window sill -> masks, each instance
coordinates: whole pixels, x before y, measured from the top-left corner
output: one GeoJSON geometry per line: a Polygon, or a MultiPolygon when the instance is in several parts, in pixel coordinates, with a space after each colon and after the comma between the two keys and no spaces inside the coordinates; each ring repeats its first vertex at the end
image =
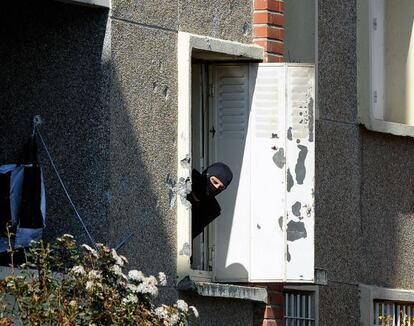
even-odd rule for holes
{"type": "Polygon", "coordinates": [[[414,137],[414,126],[407,125],[399,123],[391,122],[382,120],[374,119],[372,118],[368,123],[360,118],[360,122],[368,129],[373,131],[387,133],[399,136],[403,136],[414,137]]]}
{"type": "Polygon", "coordinates": [[[208,282],[198,282],[191,279],[187,276],[182,280],[178,283],[177,288],[180,291],[186,291],[198,294],[199,296],[212,297],[217,297],[235,299],[247,300],[259,302],[267,303],[267,290],[264,288],[244,286],[229,284],[216,283],[208,282]]]}
{"type": "Polygon", "coordinates": [[[57,0],[61,2],[71,3],[77,5],[82,5],[96,7],[106,8],[110,8],[110,1],[108,0],[57,0]]]}

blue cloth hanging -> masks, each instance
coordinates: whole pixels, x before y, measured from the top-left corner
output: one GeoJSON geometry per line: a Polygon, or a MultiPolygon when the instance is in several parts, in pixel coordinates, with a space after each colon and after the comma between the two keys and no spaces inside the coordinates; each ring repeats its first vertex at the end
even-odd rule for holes
{"type": "Polygon", "coordinates": [[[22,164],[9,164],[0,166],[0,252],[6,252],[9,248],[7,232],[7,224],[9,224],[15,234],[11,244],[13,248],[29,247],[31,241],[38,241],[42,239],[43,230],[45,226],[46,214],[46,199],[43,174],[37,158],[37,146],[34,137],[31,138],[26,146],[25,155],[22,164]]]}

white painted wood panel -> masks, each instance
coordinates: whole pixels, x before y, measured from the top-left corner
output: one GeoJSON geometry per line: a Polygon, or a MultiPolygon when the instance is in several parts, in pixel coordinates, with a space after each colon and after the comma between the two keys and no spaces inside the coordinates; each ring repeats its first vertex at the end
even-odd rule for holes
{"type": "Polygon", "coordinates": [[[246,136],[249,116],[249,65],[219,65],[214,68],[214,101],[215,105],[214,126],[216,133],[213,139],[214,147],[214,160],[222,162],[231,167],[233,174],[233,179],[231,185],[217,197],[222,209],[222,215],[215,220],[215,251],[214,274],[216,280],[225,281],[248,281],[248,269],[250,265],[249,245],[250,213],[250,203],[248,199],[250,195],[250,145],[246,136]]]}
{"type": "Polygon", "coordinates": [[[215,161],[221,161],[229,165],[233,170],[234,178],[230,187],[218,197],[222,210],[222,215],[216,220],[214,277],[216,281],[281,282],[312,282],[314,278],[314,139],[314,66],[295,64],[250,64],[250,71],[248,65],[217,65],[214,74],[215,91],[214,96],[216,134],[214,138],[215,161]]]}

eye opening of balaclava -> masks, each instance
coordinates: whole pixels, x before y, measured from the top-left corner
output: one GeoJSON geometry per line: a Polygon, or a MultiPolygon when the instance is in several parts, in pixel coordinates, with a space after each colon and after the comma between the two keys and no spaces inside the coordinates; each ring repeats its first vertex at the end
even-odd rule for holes
{"type": "Polygon", "coordinates": [[[211,165],[204,170],[202,175],[205,179],[206,184],[205,193],[207,197],[212,196],[216,196],[224,190],[231,183],[233,176],[231,169],[225,164],[221,162],[216,162],[211,165]],[[217,188],[211,183],[210,179],[211,175],[216,177],[223,183],[224,187],[223,189],[217,188]]]}

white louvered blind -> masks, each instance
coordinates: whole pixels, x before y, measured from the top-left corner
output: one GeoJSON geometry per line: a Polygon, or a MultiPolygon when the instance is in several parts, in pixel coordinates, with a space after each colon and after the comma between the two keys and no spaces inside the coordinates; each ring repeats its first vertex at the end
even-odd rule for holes
{"type": "Polygon", "coordinates": [[[222,66],[222,68],[217,71],[217,106],[218,132],[217,136],[221,139],[237,139],[241,140],[245,139],[248,117],[248,90],[248,66],[222,66]]]}
{"type": "Polygon", "coordinates": [[[214,160],[224,162],[231,167],[233,174],[233,181],[229,188],[218,196],[219,203],[222,209],[222,215],[216,220],[215,231],[215,263],[214,272],[217,279],[224,281],[234,281],[243,280],[247,281],[248,277],[246,266],[250,266],[250,258],[248,254],[249,242],[245,240],[249,238],[250,203],[247,199],[250,194],[250,165],[249,152],[250,146],[247,140],[247,132],[249,112],[249,65],[218,65],[213,68],[214,80],[214,113],[213,126],[218,123],[217,132],[213,138],[214,150],[214,160]]]}

